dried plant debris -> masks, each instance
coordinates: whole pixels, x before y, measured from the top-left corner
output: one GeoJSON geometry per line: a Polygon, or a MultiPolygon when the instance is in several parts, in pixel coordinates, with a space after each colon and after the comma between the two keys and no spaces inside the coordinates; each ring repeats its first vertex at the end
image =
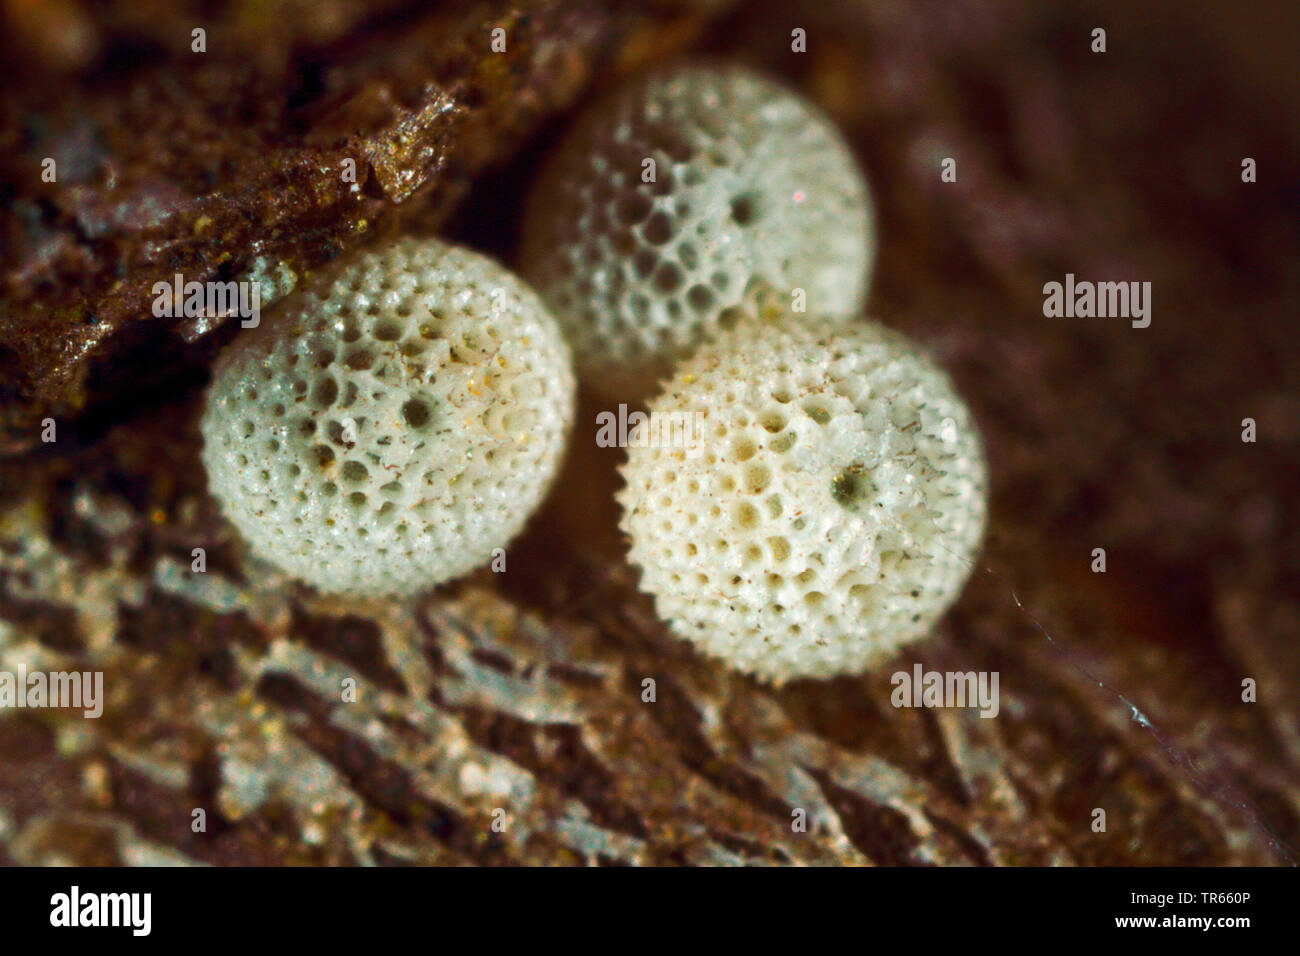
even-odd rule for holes
{"type": "MultiPolygon", "coordinates": [[[[330,17],[269,17],[233,62],[183,72],[170,12],[99,20],[101,7],[73,2],[3,37],[37,59],[0,92],[5,202],[0,368],[6,451],[37,447],[0,463],[0,671],[74,669],[103,673],[102,714],[44,708],[0,709],[0,863],[401,864],[468,863],[1273,865],[1300,859],[1300,579],[1293,477],[1300,472],[1300,359],[1288,321],[1298,297],[1290,196],[1300,178],[1294,122],[1275,108],[1286,30],[1262,50],[1185,4],[1151,4],[1152,28],[1111,32],[1110,53],[1091,54],[1092,7],[1011,0],[831,5],[746,4],[699,38],[714,10],[655,3],[622,30],[609,6],[558,2],[505,6],[454,14],[385,19],[384,7],[323,4],[330,17]],[[150,283],[179,271],[210,277],[227,251],[275,294],[404,216],[442,221],[481,163],[522,156],[494,185],[525,196],[539,153],[516,153],[521,137],[587,97],[596,69],[666,61],[686,47],[777,74],[834,119],[872,180],[881,241],[869,312],[932,350],[979,425],[990,469],[988,531],[975,574],[933,635],[869,675],[767,687],[707,659],[667,633],[618,546],[606,547],[596,526],[547,514],[508,548],[508,565],[401,603],[318,597],[275,570],[248,564],[205,484],[198,428],[201,374],[185,388],[139,391],[165,357],[205,364],[239,323],[202,328],[148,318],[150,283]],[[1151,325],[1043,316],[1042,286],[1070,274],[1151,280],[1156,306],[1151,325]],[[914,671],[999,673],[1000,711],[894,706],[895,677],[914,671]],[[292,148],[359,158],[363,194],[313,196],[292,148]],[[97,58],[129,34],[155,55],[155,67],[97,86],[97,58]],[[510,36],[529,37],[501,61],[455,39],[528,9],[510,36]],[[39,158],[50,153],[70,178],[57,198],[38,192],[39,158]],[[481,103],[453,81],[486,70],[481,103]],[[40,418],[57,408],[58,441],[40,443],[40,418]],[[67,427],[81,396],[98,429],[67,427]],[[1259,181],[1240,180],[1242,157],[1259,159],[1259,181]],[[1258,422],[1257,442],[1242,442],[1244,417],[1258,422]],[[806,53],[790,49],[794,27],[807,31],[806,53]]],[[[599,514],[616,474],[579,455],[559,477],[552,506],[599,514]]]]}
{"type": "Polygon", "coordinates": [[[157,281],[267,281],[272,295],[374,234],[417,221],[429,227],[442,223],[476,171],[503,159],[547,118],[574,100],[602,67],[632,68],[645,57],[689,39],[703,17],[688,4],[666,4],[652,16],[620,3],[539,1],[440,6],[399,17],[379,6],[334,2],[307,15],[296,1],[259,6],[258,23],[245,22],[233,6],[227,19],[212,20],[205,11],[131,3],[115,18],[76,3],[59,7],[77,29],[62,35],[58,19],[33,18],[0,100],[3,272],[0,276],[0,455],[38,445],[41,419],[64,419],[140,387],[141,379],[174,382],[178,366],[190,367],[211,356],[210,325],[153,315],[157,281]],[[63,36],[82,36],[83,52],[49,50],[63,36]],[[496,28],[506,39],[499,53],[489,47],[496,28]],[[190,34],[205,29],[202,52],[190,34]]]}
{"type": "MultiPolygon", "coordinates": [[[[100,669],[106,690],[103,714],[93,721],[62,711],[10,711],[0,718],[0,807],[5,817],[4,853],[16,862],[365,863],[862,863],[1007,864],[1154,862],[1268,863],[1278,857],[1250,818],[1206,797],[1114,703],[1035,635],[993,576],[978,575],[959,609],[913,660],[946,670],[998,670],[1002,676],[1000,718],[987,721],[971,710],[893,709],[890,673],[768,690],[688,651],[665,634],[628,568],[582,553],[546,571],[547,535],[523,539],[510,559],[541,577],[529,583],[485,572],[453,591],[399,603],[317,598],[270,569],[246,574],[234,542],[201,487],[192,407],[117,429],[92,453],[61,468],[59,498],[9,484],[0,525],[0,576],[7,600],[0,632],[0,669],[100,669]],[[1081,822],[1097,802],[1111,807],[1124,825],[1099,836],[1081,822]],[[139,439],[166,435],[175,457],[156,462],[139,439]]],[[[1086,664],[1110,686],[1140,688],[1143,706],[1206,772],[1225,772],[1285,821],[1286,771],[1241,742],[1269,739],[1264,715],[1241,714],[1206,738],[1198,729],[1215,698],[1175,648],[1104,642],[1090,648],[1086,664]]]]}

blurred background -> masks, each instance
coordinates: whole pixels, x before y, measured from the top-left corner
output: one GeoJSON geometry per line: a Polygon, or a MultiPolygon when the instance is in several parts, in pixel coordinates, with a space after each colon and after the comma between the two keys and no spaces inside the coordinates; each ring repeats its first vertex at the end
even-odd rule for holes
{"type": "Polygon", "coordinates": [[[1296,4],[970,0],[683,2],[120,2],[3,0],[0,191],[0,670],[102,670],[105,712],[0,709],[0,863],[454,863],[1271,865],[1300,861],[1300,397],[1296,4]],[[646,66],[694,54],[727,57],[783,77],[837,120],[874,188],[880,243],[869,313],[927,345],[952,375],[983,429],[992,471],[992,516],[980,568],[934,636],[876,674],[769,689],[703,659],[666,635],[623,560],[612,496],[620,451],[595,448],[587,401],[564,475],[498,576],[486,570],[407,604],[328,600],[248,562],[205,489],[195,420],[211,361],[239,325],[153,319],[149,289],[157,279],[276,277],[283,285],[391,231],[435,231],[512,261],[521,202],[541,158],[591,96],[646,66]],[[889,674],[919,662],[927,669],[999,671],[1001,714],[891,708],[889,674]],[[1043,286],[1066,276],[1152,283],[1152,321],[1043,317],[1043,286]],[[331,171],[352,157],[362,189],[348,192],[331,171]],[[359,681],[358,702],[337,701],[341,678],[359,681]],[[490,30],[507,29],[507,53],[489,52],[490,30]],[[1107,573],[1092,573],[1093,548],[1106,549],[1107,573]]]}

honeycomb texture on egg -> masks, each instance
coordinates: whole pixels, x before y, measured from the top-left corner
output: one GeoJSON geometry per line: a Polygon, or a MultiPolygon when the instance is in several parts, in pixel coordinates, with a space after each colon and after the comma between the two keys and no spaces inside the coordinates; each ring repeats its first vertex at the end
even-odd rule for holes
{"type": "Polygon", "coordinates": [[[346,260],[286,301],[280,311],[234,343],[218,360],[201,422],[209,486],[226,514],[258,556],[326,592],[373,595],[413,593],[483,565],[521,529],[555,477],[573,415],[574,381],[568,345],[541,301],[527,285],[487,257],[431,239],[395,240],[346,260]]]}
{"type": "Polygon", "coordinates": [[[653,596],[658,614],[676,634],[730,665],[773,682],[864,671],[928,632],[960,593],[978,550],[985,522],[987,470],[976,424],[943,371],[903,336],[876,324],[744,322],[687,358],[650,404],[651,417],[685,413],[694,441],[682,440],[683,431],[656,426],[630,445],[620,496],[631,561],[641,568],[641,587],[653,596]]]}
{"type": "Polygon", "coordinates": [[[741,67],[689,65],[652,73],[629,84],[581,116],[540,175],[524,218],[520,269],[551,307],[573,346],[580,377],[605,394],[633,397],[645,392],[694,346],[731,324],[758,282],[766,283],[789,299],[796,288],[805,291],[808,313],[848,317],[860,314],[873,255],[873,216],[866,182],[841,135],[817,108],[783,86],[741,67]],[[654,159],[655,182],[643,182],[644,160],[654,159]]]}

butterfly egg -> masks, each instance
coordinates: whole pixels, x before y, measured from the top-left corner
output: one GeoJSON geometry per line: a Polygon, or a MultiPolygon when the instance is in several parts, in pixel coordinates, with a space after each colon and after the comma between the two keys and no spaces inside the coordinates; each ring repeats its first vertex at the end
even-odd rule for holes
{"type": "Polygon", "coordinates": [[[225,514],[258,556],[325,592],[372,595],[411,594],[482,565],[520,531],[548,489],[560,461],[573,415],[574,385],[569,348],[543,303],[527,285],[490,258],[436,240],[403,238],[348,258],[285,301],[276,314],[235,342],[218,360],[201,420],[208,484],[225,514]]]}
{"type": "Polygon", "coordinates": [[[801,292],[808,312],[845,317],[861,314],[874,247],[873,215],[867,185],[843,138],[820,110],[783,86],[740,67],[688,66],[657,72],[634,81],[581,117],[538,178],[524,218],[521,269],[554,311],[573,346],[580,377],[606,396],[639,397],[697,344],[732,323],[762,282],[791,300],[801,292]]]}
{"type": "Polygon", "coordinates": [[[689,434],[691,441],[630,441],[620,500],[632,562],[641,569],[641,583],[674,633],[734,667],[773,682],[861,672],[926,634],[958,596],[971,570],[985,525],[987,468],[975,423],[945,374],[908,339],[872,322],[848,327],[834,321],[770,322],[747,320],[704,345],[675,372],[649,404],[649,436],[689,434]],[[656,426],[657,420],[679,423],[675,433],[656,426]]]}

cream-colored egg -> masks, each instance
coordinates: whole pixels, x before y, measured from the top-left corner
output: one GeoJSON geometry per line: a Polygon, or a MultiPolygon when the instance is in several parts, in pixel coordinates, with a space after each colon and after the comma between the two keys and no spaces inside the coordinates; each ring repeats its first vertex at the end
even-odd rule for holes
{"type": "Polygon", "coordinates": [[[649,435],[684,434],[654,426],[657,415],[688,423],[693,447],[677,441],[631,442],[620,499],[631,559],[641,570],[641,587],[655,598],[657,612],[676,634],[732,666],[773,682],[864,671],[905,645],[926,636],[959,594],[969,574],[985,526],[987,471],[977,426],[946,375],[908,339],[877,324],[747,320],[710,342],[685,361],[650,404],[649,435]]]}
{"type": "Polygon", "coordinates": [[[405,238],[348,259],[290,298],[256,330],[237,340],[218,360],[202,418],[203,456],[211,490],[255,554],[324,591],[373,595],[414,593],[482,565],[520,531],[556,474],[573,416],[574,384],[570,353],[554,320],[531,289],[492,259],[436,240],[405,238]]]}
{"type": "Polygon", "coordinates": [[[604,394],[632,400],[642,395],[694,346],[729,325],[762,283],[772,288],[790,304],[798,293],[808,313],[846,317],[860,315],[874,254],[874,218],[866,183],[846,143],[825,114],[786,87],[738,66],[687,66],[654,73],[634,81],[581,117],[538,178],[524,218],[521,270],[551,307],[573,345],[580,377],[604,394]]]}

